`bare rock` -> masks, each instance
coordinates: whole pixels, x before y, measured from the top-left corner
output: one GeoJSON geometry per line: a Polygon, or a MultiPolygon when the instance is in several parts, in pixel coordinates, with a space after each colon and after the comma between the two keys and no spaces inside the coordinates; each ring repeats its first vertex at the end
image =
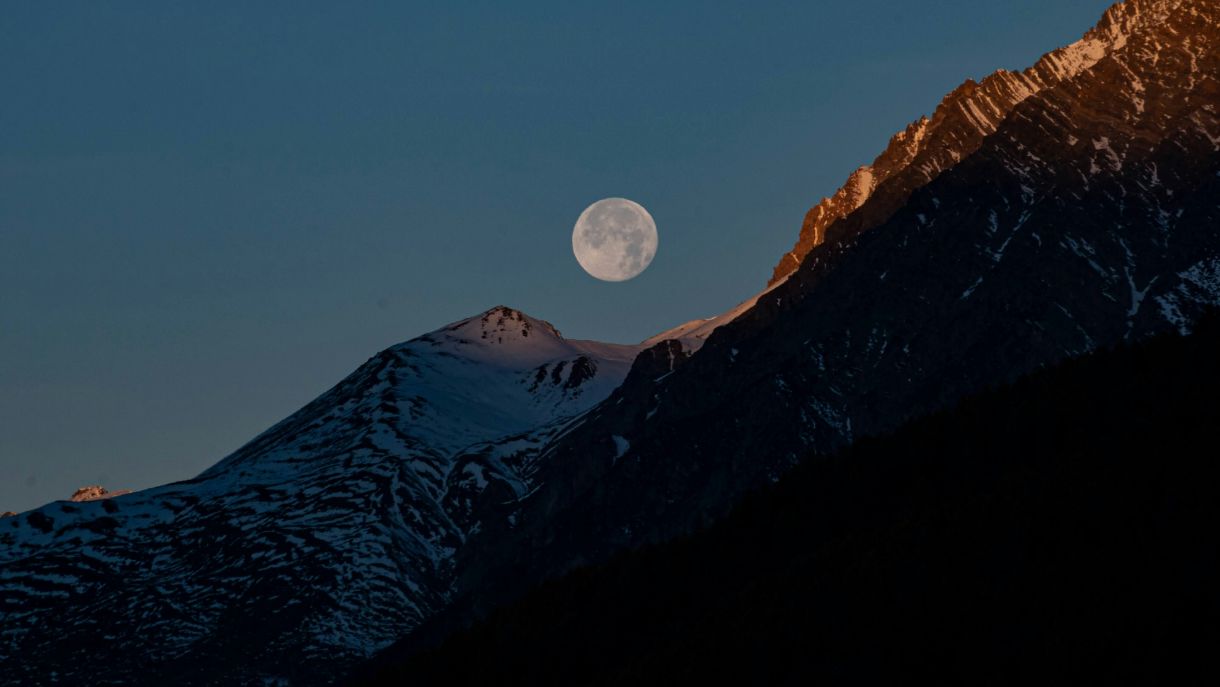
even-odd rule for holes
{"type": "Polygon", "coordinates": [[[131,493],[131,490],[125,490],[111,491],[99,485],[91,485],[77,489],[70,499],[73,502],[82,502],[106,499],[126,494],[131,493]]]}

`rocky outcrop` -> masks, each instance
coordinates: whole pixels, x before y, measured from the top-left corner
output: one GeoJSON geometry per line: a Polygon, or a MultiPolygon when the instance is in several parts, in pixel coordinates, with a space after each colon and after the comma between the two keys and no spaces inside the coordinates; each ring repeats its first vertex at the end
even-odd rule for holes
{"type": "Polygon", "coordinates": [[[111,491],[99,485],[92,485],[79,488],[72,495],[69,500],[73,502],[84,502],[111,498],[131,493],[131,490],[125,490],[111,491]]]}

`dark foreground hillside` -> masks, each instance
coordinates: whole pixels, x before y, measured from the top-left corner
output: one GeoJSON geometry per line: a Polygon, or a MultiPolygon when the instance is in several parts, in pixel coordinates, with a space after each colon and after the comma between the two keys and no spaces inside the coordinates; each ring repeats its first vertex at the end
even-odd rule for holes
{"type": "Polygon", "coordinates": [[[1095,354],[1043,372],[879,439],[864,441],[834,459],[810,459],[774,486],[749,498],[726,520],[687,539],[619,556],[606,566],[583,570],[543,587],[432,651],[380,667],[371,684],[713,684],[906,683],[1010,684],[1165,683],[1220,684],[1220,347],[1220,320],[1212,316],[1191,337],[1165,336],[1136,347],[1095,354]]]}

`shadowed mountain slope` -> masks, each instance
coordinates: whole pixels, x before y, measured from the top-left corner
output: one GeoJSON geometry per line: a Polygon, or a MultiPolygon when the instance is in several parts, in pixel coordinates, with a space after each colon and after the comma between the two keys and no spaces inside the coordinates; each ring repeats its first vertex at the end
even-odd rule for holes
{"type": "Polygon", "coordinates": [[[606,566],[580,569],[405,663],[374,666],[359,685],[539,684],[593,685],[700,684],[1211,684],[1220,678],[1215,646],[1220,639],[1220,557],[1214,534],[1220,523],[1220,464],[1213,449],[1220,441],[1220,406],[1213,397],[1220,384],[1220,318],[1212,317],[1192,336],[1165,335],[1143,345],[1088,356],[1044,371],[826,459],[813,457],[773,485],[749,496],[726,520],[689,537],[617,556],[606,566]]]}

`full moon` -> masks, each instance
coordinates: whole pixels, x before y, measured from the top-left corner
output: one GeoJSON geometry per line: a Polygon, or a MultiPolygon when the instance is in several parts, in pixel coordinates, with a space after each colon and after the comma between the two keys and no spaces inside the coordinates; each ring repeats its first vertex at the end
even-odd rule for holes
{"type": "Polygon", "coordinates": [[[578,262],[585,271],[597,279],[614,282],[629,280],[644,271],[654,258],[658,243],[658,235],[654,220],[644,207],[630,200],[622,198],[606,198],[593,203],[581,213],[574,227],[572,238],[573,251],[578,262]]]}

